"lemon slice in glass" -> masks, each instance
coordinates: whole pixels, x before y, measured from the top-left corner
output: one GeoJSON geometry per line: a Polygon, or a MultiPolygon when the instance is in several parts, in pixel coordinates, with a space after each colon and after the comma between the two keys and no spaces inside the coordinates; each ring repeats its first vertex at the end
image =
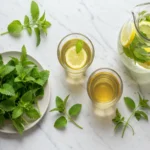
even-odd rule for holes
{"type": "Polygon", "coordinates": [[[66,59],[66,62],[69,67],[73,69],[80,69],[84,67],[87,61],[87,54],[85,50],[83,49],[78,53],[76,53],[76,47],[74,46],[70,48],[69,48],[66,53],[65,55],[66,59]]]}
{"type": "Polygon", "coordinates": [[[144,33],[144,35],[145,33],[147,37],[150,38],[150,22],[146,21],[142,21],[139,23],[139,27],[140,31],[144,33]]]}
{"type": "Polygon", "coordinates": [[[128,47],[132,42],[134,38],[136,33],[135,29],[134,24],[130,24],[132,23],[128,24],[125,24],[122,29],[121,34],[121,42],[124,47],[128,47]]]}

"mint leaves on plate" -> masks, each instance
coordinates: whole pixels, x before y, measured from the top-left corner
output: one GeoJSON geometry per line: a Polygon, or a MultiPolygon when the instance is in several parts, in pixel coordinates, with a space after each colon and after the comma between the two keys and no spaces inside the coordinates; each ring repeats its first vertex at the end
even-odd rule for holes
{"type": "Polygon", "coordinates": [[[38,99],[44,95],[44,87],[48,79],[49,75],[49,71],[45,70],[40,71],[34,62],[30,61],[27,57],[26,49],[24,45],[22,48],[22,53],[20,59],[13,57],[10,56],[10,60],[5,64],[4,64],[2,56],[0,54],[0,127],[3,127],[5,124],[5,120],[10,120],[17,131],[21,134],[23,133],[25,125],[32,121],[39,119],[41,115],[37,105],[38,101],[38,99]]]}
{"type": "Polygon", "coordinates": [[[41,34],[42,32],[46,34],[47,36],[47,30],[51,25],[51,23],[50,22],[46,20],[45,15],[45,11],[41,17],[40,16],[40,11],[38,6],[36,2],[34,1],[32,1],[31,6],[31,19],[26,15],[24,18],[24,23],[22,24],[19,20],[15,20],[10,23],[7,28],[8,31],[0,34],[3,35],[8,33],[14,36],[17,36],[21,34],[21,33],[24,29],[27,30],[28,34],[31,35],[32,35],[33,30],[34,31],[36,35],[37,40],[36,45],[37,47],[40,43],[41,39],[41,34]]]}
{"type": "Polygon", "coordinates": [[[134,116],[138,121],[142,119],[146,119],[144,120],[148,121],[148,116],[144,110],[145,109],[150,109],[150,105],[149,107],[148,102],[149,100],[142,98],[140,94],[139,95],[139,102],[137,106],[134,101],[129,97],[125,97],[124,100],[126,105],[131,112],[131,114],[127,120],[124,119],[126,118],[122,116],[118,109],[116,111],[116,115],[114,119],[112,120],[116,126],[115,127],[114,129],[115,131],[120,127],[124,128],[122,130],[122,139],[124,136],[125,132],[127,128],[127,127],[131,128],[131,129],[133,133],[134,136],[134,130],[132,126],[131,126],[129,122],[130,122],[130,119],[134,116]]]}
{"type": "Polygon", "coordinates": [[[54,124],[54,127],[57,128],[64,128],[67,124],[68,121],[66,120],[68,120],[74,124],[76,126],[81,129],[84,129],[76,123],[73,118],[78,116],[80,113],[82,106],[81,104],[76,104],[71,107],[67,113],[66,105],[69,97],[69,94],[64,100],[58,96],[56,98],[56,108],[54,108],[51,110],[49,111],[51,112],[56,111],[60,113],[61,114],[63,115],[57,119],[54,124]]]}

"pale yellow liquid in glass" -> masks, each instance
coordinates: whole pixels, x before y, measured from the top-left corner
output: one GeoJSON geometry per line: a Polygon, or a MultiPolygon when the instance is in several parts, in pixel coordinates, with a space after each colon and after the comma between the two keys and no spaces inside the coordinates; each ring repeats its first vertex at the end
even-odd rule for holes
{"type": "Polygon", "coordinates": [[[117,98],[120,94],[121,90],[120,92],[120,87],[119,83],[117,79],[113,74],[106,72],[102,72],[100,73],[99,73],[92,77],[88,88],[90,91],[90,96],[92,100],[98,103],[105,103],[110,102],[117,98]]]}

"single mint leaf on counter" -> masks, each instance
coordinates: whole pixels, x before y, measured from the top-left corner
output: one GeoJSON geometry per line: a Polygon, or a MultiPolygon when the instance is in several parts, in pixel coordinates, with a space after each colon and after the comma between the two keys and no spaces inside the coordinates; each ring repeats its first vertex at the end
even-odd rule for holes
{"type": "Polygon", "coordinates": [[[62,99],[58,96],[56,98],[56,104],[57,108],[64,107],[64,104],[62,99]]]}
{"type": "Polygon", "coordinates": [[[82,50],[84,43],[84,41],[82,40],[77,40],[76,45],[76,53],[78,53],[82,50]]]}
{"type": "Polygon", "coordinates": [[[25,26],[29,26],[30,23],[29,18],[27,15],[25,15],[24,20],[24,24],[25,26]]]}
{"type": "Polygon", "coordinates": [[[14,110],[15,106],[15,102],[11,100],[5,100],[1,102],[0,103],[0,108],[5,111],[7,112],[10,111],[14,110]]]}
{"type": "Polygon", "coordinates": [[[40,14],[39,9],[39,8],[36,2],[34,1],[32,1],[31,6],[31,14],[33,21],[37,21],[39,17],[39,12],[40,14]]]}
{"type": "Polygon", "coordinates": [[[15,20],[9,24],[8,27],[8,32],[13,35],[19,35],[23,29],[23,26],[19,20],[15,20]]]}
{"type": "Polygon", "coordinates": [[[9,84],[5,83],[5,85],[4,83],[0,89],[0,93],[4,95],[11,96],[15,96],[15,92],[13,87],[9,84]]]}
{"type": "Polygon", "coordinates": [[[135,116],[138,121],[142,118],[148,121],[148,115],[143,111],[138,110],[138,111],[135,112],[135,116]]]}
{"type": "Polygon", "coordinates": [[[23,114],[23,108],[18,106],[18,107],[15,108],[12,113],[12,119],[15,119],[19,117],[23,114]]]}
{"type": "Polygon", "coordinates": [[[74,116],[78,116],[81,110],[82,106],[81,104],[76,104],[72,106],[69,110],[69,114],[71,117],[74,116]]]}
{"type": "Polygon", "coordinates": [[[64,100],[64,105],[66,108],[66,105],[70,95],[66,96],[66,98],[64,100]]]}
{"type": "Polygon", "coordinates": [[[24,130],[24,125],[22,120],[18,118],[19,119],[13,119],[12,121],[13,125],[18,132],[18,133],[22,135],[22,134],[24,130]]]}
{"type": "Polygon", "coordinates": [[[124,97],[124,100],[127,107],[132,111],[134,110],[136,106],[134,101],[130,98],[128,97],[124,97]]]}
{"type": "Polygon", "coordinates": [[[36,45],[37,47],[39,45],[41,40],[40,37],[40,31],[38,27],[36,28],[34,28],[34,29],[36,36],[37,40],[36,45]]]}
{"type": "Polygon", "coordinates": [[[40,17],[39,21],[42,22],[45,20],[45,11],[41,17],[40,17]]]}
{"type": "Polygon", "coordinates": [[[63,116],[60,117],[55,121],[54,126],[56,128],[64,128],[67,124],[67,119],[63,116]]]}

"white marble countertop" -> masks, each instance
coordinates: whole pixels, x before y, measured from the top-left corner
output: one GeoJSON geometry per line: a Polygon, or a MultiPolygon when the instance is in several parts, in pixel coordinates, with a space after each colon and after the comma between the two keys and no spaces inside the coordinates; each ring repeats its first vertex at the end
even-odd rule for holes
{"type": "MultiPolygon", "coordinates": [[[[117,51],[117,40],[120,28],[130,15],[130,11],[136,4],[143,3],[145,0],[67,0],[37,0],[41,10],[46,12],[47,19],[51,21],[52,26],[48,31],[48,37],[43,37],[39,47],[35,48],[35,36],[29,37],[25,31],[22,35],[21,38],[17,39],[7,35],[0,37],[0,52],[11,50],[20,50],[23,44],[25,44],[29,54],[33,56],[42,63],[45,67],[51,71],[50,82],[51,80],[51,100],[49,109],[55,105],[55,100],[56,94],[64,98],[67,94],[71,94],[69,105],[79,102],[83,104],[82,112],[77,121],[85,128],[82,130],[76,128],[73,124],[69,123],[66,129],[62,131],[57,130],[52,126],[56,118],[56,114],[47,112],[45,116],[40,123],[30,130],[24,133],[23,136],[18,135],[0,134],[0,150],[72,150],[128,150],[143,150],[141,149],[148,150],[150,146],[150,123],[145,122],[144,120],[139,122],[134,119],[131,122],[134,127],[136,133],[133,137],[129,128],[122,140],[120,133],[115,134],[113,130],[114,126],[110,119],[101,120],[92,113],[92,105],[86,91],[86,81],[83,86],[73,87],[69,86],[66,82],[64,73],[58,61],[56,53],[59,41],[66,35],[73,32],[79,32],[88,36],[94,44],[96,53],[94,61],[87,73],[87,77],[96,69],[102,67],[109,67],[116,70],[122,77],[124,86],[123,95],[118,105],[118,107],[125,116],[129,116],[129,112],[126,107],[123,100],[123,96],[129,96],[136,99],[138,98],[137,92],[142,92],[148,99],[150,94],[146,88],[140,86],[131,78],[129,73],[120,60],[117,51]]],[[[5,31],[8,23],[15,19],[23,20],[25,14],[29,14],[29,11],[31,0],[0,0],[0,32],[5,31]]]]}

